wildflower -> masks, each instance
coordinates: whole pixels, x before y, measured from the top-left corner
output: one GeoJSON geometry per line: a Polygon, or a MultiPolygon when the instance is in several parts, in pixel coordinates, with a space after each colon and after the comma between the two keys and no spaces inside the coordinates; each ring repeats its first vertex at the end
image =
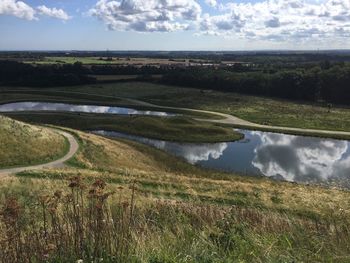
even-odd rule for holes
{"type": "Polygon", "coordinates": [[[104,189],[106,185],[106,184],[103,180],[99,179],[97,179],[92,185],[92,186],[97,188],[104,189]]]}
{"type": "Polygon", "coordinates": [[[75,262],[78,263],[83,263],[83,259],[79,259],[75,262]]]}
{"type": "Polygon", "coordinates": [[[90,189],[88,193],[90,197],[95,197],[97,194],[97,190],[95,189],[90,189]]]}
{"type": "Polygon", "coordinates": [[[7,199],[3,208],[1,212],[2,217],[3,216],[5,223],[12,224],[18,220],[20,215],[20,206],[16,198],[11,198],[7,199]]]}
{"type": "Polygon", "coordinates": [[[81,185],[81,177],[77,176],[75,176],[69,179],[70,180],[70,184],[68,185],[70,188],[74,188],[82,186],[81,185]]]}
{"type": "Polygon", "coordinates": [[[62,196],[62,191],[59,190],[55,192],[54,195],[57,199],[60,199],[62,196]]]}

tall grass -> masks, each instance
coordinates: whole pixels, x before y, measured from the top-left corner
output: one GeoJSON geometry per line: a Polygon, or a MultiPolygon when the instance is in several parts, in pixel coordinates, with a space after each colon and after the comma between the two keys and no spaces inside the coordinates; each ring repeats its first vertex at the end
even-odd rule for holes
{"type": "Polygon", "coordinates": [[[10,167],[32,165],[49,162],[59,158],[69,151],[69,143],[63,136],[47,128],[38,127],[4,117],[0,115],[0,168],[6,168],[10,167]]]}
{"type": "Polygon", "coordinates": [[[235,206],[227,207],[223,206],[171,200],[154,200],[148,204],[137,201],[138,189],[134,182],[128,189],[121,187],[115,191],[109,191],[105,181],[98,179],[88,186],[78,175],[70,179],[67,189],[56,191],[49,195],[35,196],[36,202],[22,202],[15,196],[8,196],[4,199],[0,212],[0,262],[180,262],[294,262],[306,261],[311,262],[329,261],[346,262],[350,259],[350,221],[341,213],[334,214],[324,219],[292,216],[280,212],[235,206]]]}
{"type": "Polygon", "coordinates": [[[89,187],[83,184],[80,177],[73,177],[69,184],[70,191],[65,194],[59,190],[52,195],[45,195],[39,196],[37,205],[28,209],[20,205],[15,197],[10,197],[5,201],[1,213],[2,222],[1,227],[4,237],[0,244],[1,248],[0,255],[1,262],[31,262],[51,260],[65,262],[66,260],[110,258],[122,262],[124,257],[129,253],[130,230],[132,225],[133,211],[134,206],[133,202],[134,190],[132,190],[131,202],[120,202],[112,212],[106,201],[114,193],[106,190],[104,181],[98,179],[89,187]]]}

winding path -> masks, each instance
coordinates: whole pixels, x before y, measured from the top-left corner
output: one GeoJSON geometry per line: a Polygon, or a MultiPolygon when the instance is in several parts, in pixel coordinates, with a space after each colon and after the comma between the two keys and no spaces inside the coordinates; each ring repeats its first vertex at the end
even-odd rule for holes
{"type": "MultiPolygon", "coordinates": [[[[263,125],[254,123],[244,120],[232,115],[213,111],[195,109],[179,107],[162,106],[135,99],[116,96],[100,95],[90,93],[74,92],[56,92],[58,93],[90,95],[101,97],[105,97],[117,99],[121,99],[135,105],[173,110],[180,110],[184,111],[211,114],[220,117],[220,119],[209,119],[197,118],[197,120],[223,124],[227,124],[239,127],[243,127],[249,129],[261,129],[284,133],[289,133],[296,134],[301,133],[307,135],[320,135],[326,137],[345,136],[350,138],[350,132],[326,130],[309,129],[275,126],[263,125]]],[[[38,170],[48,168],[60,168],[65,166],[64,162],[65,162],[74,156],[79,149],[79,145],[74,136],[61,130],[53,129],[68,139],[70,146],[69,152],[63,157],[57,160],[44,164],[23,167],[4,169],[0,169],[0,178],[6,177],[8,175],[30,170],[38,170]]]]}
{"type": "Polygon", "coordinates": [[[216,123],[234,125],[232,126],[247,128],[247,129],[266,130],[274,132],[297,134],[303,134],[312,136],[313,135],[321,135],[324,137],[328,137],[345,136],[350,138],[350,132],[342,131],[325,130],[315,129],[297,128],[280,126],[266,125],[259,124],[251,122],[244,120],[232,115],[218,112],[202,110],[186,108],[161,106],[156,105],[148,103],[145,103],[144,106],[156,107],[160,107],[165,109],[182,110],[196,112],[201,113],[205,113],[219,116],[223,119],[202,119],[197,118],[197,120],[211,122],[216,123]]]}
{"type": "Polygon", "coordinates": [[[54,131],[59,133],[67,139],[70,145],[70,147],[68,153],[60,159],[53,161],[49,163],[37,165],[32,166],[20,167],[5,169],[0,169],[0,178],[8,175],[31,170],[38,170],[48,168],[60,168],[65,166],[64,162],[68,161],[71,158],[75,155],[79,148],[79,145],[77,141],[74,137],[74,136],[69,133],[60,130],[54,129],[53,128],[54,131]]]}
{"type": "MultiPolygon", "coordinates": [[[[298,128],[278,126],[263,125],[247,121],[235,116],[228,114],[212,111],[203,110],[180,107],[163,106],[150,103],[137,99],[122,97],[121,96],[105,95],[87,92],[57,91],[50,91],[50,93],[55,94],[65,94],[88,95],[103,98],[112,98],[127,101],[134,105],[144,106],[149,107],[154,107],[173,110],[181,110],[193,112],[210,114],[215,115],[220,117],[220,119],[201,119],[197,118],[197,120],[211,122],[216,123],[227,124],[243,128],[260,130],[265,130],[275,132],[288,133],[293,134],[314,135],[326,137],[338,137],[336,136],[349,137],[350,139],[350,132],[329,130],[311,129],[298,128]]],[[[0,92],[15,92],[8,90],[1,90],[0,92]]],[[[30,90],[36,92],[43,92],[40,90],[30,90]]],[[[25,91],[20,89],[15,91],[25,91]]]]}

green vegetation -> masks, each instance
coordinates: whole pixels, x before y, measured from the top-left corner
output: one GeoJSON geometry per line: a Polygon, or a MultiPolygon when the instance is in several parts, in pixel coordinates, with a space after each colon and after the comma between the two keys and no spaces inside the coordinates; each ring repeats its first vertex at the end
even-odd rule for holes
{"type": "Polygon", "coordinates": [[[5,168],[17,166],[23,166],[44,163],[57,159],[65,154],[68,150],[68,143],[64,137],[47,128],[41,128],[30,125],[7,118],[0,115],[0,168],[5,168]]]}
{"type": "Polygon", "coordinates": [[[120,57],[92,56],[83,56],[85,57],[79,56],[76,57],[72,56],[57,56],[59,57],[51,56],[44,57],[38,58],[34,60],[28,59],[22,62],[33,64],[41,64],[45,65],[56,64],[68,64],[81,63],[85,65],[131,65],[135,64],[139,65],[160,64],[174,64],[183,63],[189,60],[174,60],[163,58],[162,59],[141,57],[140,58],[120,57]]]}
{"type": "Polygon", "coordinates": [[[349,192],[318,187],[276,182],[263,178],[243,177],[200,169],[162,152],[143,145],[122,140],[113,140],[90,134],[73,131],[81,143],[81,148],[74,161],[76,168],[29,172],[24,172],[13,178],[4,180],[0,186],[0,204],[1,209],[0,230],[4,239],[0,240],[0,261],[63,262],[90,261],[117,262],[298,262],[303,261],[312,262],[349,261],[349,192]]]}
{"type": "Polygon", "coordinates": [[[162,111],[180,114],[195,118],[216,119],[220,118],[220,116],[198,112],[183,110],[169,109],[162,107],[158,107],[150,106],[146,103],[135,100],[104,94],[104,86],[83,86],[87,88],[90,87],[94,87],[94,92],[90,94],[82,91],[60,90],[63,88],[48,88],[44,89],[30,88],[18,88],[0,87],[0,104],[4,104],[14,102],[28,101],[37,102],[50,102],[74,104],[94,105],[124,107],[128,107],[140,110],[145,110],[162,111]],[[97,91],[101,90],[101,92],[97,91]]]}
{"type": "Polygon", "coordinates": [[[238,94],[213,91],[201,91],[197,89],[186,88],[140,82],[131,82],[129,83],[122,83],[108,84],[96,87],[92,86],[85,86],[65,88],[61,88],[61,90],[86,92],[92,94],[102,94],[124,97],[129,97],[143,100],[154,103],[158,105],[184,107],[227,113],[255,123],[289,127],[332,130],[350,131],[350,109],[333,106],[329,113],[327,107],[317,104],[306,103],[260,97],[240,95],[238,94]]]}
{"type": "Polygon", "coordinates": [[[7,113],[6,115],[19,120],[27,122],[50,124],[82,130],[104,130],[115,131],[152,138],[170,141],[187,142],[210,142],[233,141],[241,139],[243,135],[236,132],[232,128],[217,124],[202,122],[186,117],[179,116],[177,117],[164,117],[142,116],[118,116],[110,114],[102,114],[66,113],[45,112],[37,113],[7,113]]]}
{"type": "MultiPolygon", "coordinates": [[[[153,58],[143,58],[136,52],[138,58],[118,58],[110,56],[109,52],[91,52],[88,56],[56,54],[9,52],[10,61],[0,60],[0,104],[21,101],[40,101],[95,105],[127,106],[142,110],[169,111],[182,114],[176,117],[126,116],[55,112],[18,112],[5,114],[22,121],[62,126],[79,141],[80,148],[73,158],[66,162],[66,167],[22,172],[13,176],[0,176],[0,262],[147,262],[152,263],[207,262],[350,262],[350,191],[334,188],[274,181],[268,178],[252,177],[204,169],[190,164],[163,151],[124,139],[112,139],[88,133],[81,130],[111,130],[160,139],[187,142],[212,142],[236,140],[242,137],[228,126],[195,120],[218,118],[212,114],[181,110],[169,110],[166,106],[183,107],[228,113],[259,124],[303,128],[350,131],[350,109],[331,105],[327,102],[348,104],[348,89],[350,66],[348,62],[349,53],[284,55],[265,54],[255,55],[189,53],[185,60],[180,59],[181,53],[149,54],[153,58]],[[237,94],[232,92],[316,101],[320,104],[306,103],[237,94]],[[121,82],[135,78],[191,86],[195,88],[178,87],[145,82],[121,82]],[[183,69],[174,65],[188,62],[199,64],[183,69]],[[221,65],[217,68],[200,65],[204,61],[221,65]],[[229,61],[251,61],[239,63],[229,66],[229,61]],[[160,64],[175,64],[169,67],[161,67],[160,64]],[[121,81],[113,84],[100,84],[112,81],[121,81]],[[320,59],[335,59],[320,63],[320,59]],[[154,108],[150,103],[164,106],[154,108]]],[[[0,116],[0,168],[48,162],[64,154],[68,147],[66,140],[51,129],[27,124],[0,116]]]]}
{"type": "Polygon", "coordinates": [[[115,61],[113,61],[103,60],[98,57],[70,57],[66,56],[68,57],[46,57],[39,60],[33,61],[27,61],[27,63],[40,64],[73,64],[77,62],[79,62],[85,64],[108,64],[115,63],[115,61]]]}

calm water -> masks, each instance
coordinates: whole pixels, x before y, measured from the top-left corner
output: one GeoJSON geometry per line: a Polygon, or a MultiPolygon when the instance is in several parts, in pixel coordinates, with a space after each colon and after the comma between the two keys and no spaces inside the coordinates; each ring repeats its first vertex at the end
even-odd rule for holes
{"type": "Polygon", "coordinates": [[[116,107],[103,106],[89,105],[79,105],[60,103],[35,102],[34,102],[15,102],[17,103],[12,103],[0,105],[0,112],[31,111],[54,111],[71,112],[94,113],[104,113],[124,115],[141,115],[164,116],[174,116],[177,114],[166,113],[168,112],[136,110],[132,108],[116,107]]]}
{"type": "Polygon", "coordinates": [[[346,141],[308,137],[287,135],[275,133],[255,131],[239,130],[245,134],[245,139],[237,142],[218,143],[210,144],[187,144],[163,141],[128,135],[115,132],[101,131],[95,131],[94,133],[106,136],[127,138],[136,141],[153,146],[185,159],[190,163],[204,167],[226,171],[252,175],[267,176],[276,179],[298,182],[309,183],[323,183],[332,184],[349,188],[350,166],[350,142],[346,141]]]}

